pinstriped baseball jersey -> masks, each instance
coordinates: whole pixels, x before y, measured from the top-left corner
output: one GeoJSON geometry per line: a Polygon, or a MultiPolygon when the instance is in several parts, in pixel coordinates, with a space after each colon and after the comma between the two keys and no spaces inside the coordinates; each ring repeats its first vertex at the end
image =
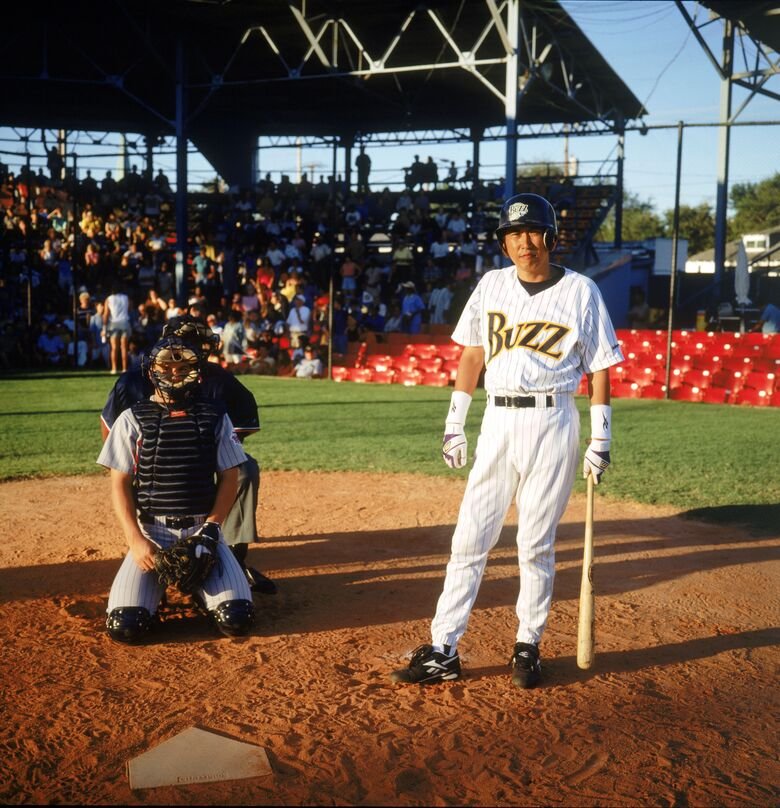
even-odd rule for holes
{"type": "Polygon", "coordinates": [[[514,266],[487,272],[474,290],[452,335],[453,341],[466,346],[483,346],[485,353],[485,389],[493,395],[512,395],[545,392],[552,393],[574,393],[583,374],[601,370],[623,361],[617,338],[598,288],[593,281],[569,269],[564,269],[562,279],[544,290],[532,295],[527,292],[519,280],[514,266]]]}
{"type": "Polygon", "coordinates": [[[520,588],[516,604],[518,642],[539,644],[550,610],[555,570],[554,537],[570,496],[578,461],[580,420],[573,397],[583,373],[594,373],[618,363],[623,359],[611,321],[598,288],[592,281],[572,271],[552,265],[549,280],[524,286],[514,266],[486,272],[470,297],[452,336],[455,343],[484,348],[485,386],[489,396],[474,457],[452,540],[452,550],[442,591],[430,629],[433,646],[455,648],[466,629],[490,552],[499,538],[508,509],[514,499],[518,512],[517,544],[520,588]],[[505,406],[500,397],[531,397],[531,406],[505,406]]]}
{"type": "MultiPolygon", "coordinates": [[[[140,424],[129,408],[121,413],[114,424],[104,444],[96,462],[100,465],[130,474],[134,472],[137,454],[137,446],[141,436],[140,424]]],[[[229,418],[226,413],[220,422],[216,435],[217,445],[217,471],[222,471],[239,465],[248,460],[239,440],[236,436],[229,418]]]]}

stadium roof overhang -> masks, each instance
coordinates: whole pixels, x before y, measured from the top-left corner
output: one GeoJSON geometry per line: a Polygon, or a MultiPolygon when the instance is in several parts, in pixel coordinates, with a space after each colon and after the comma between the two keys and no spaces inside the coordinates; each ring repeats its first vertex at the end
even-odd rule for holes
{"type": "Polygon", "coordinates": [[[255,141],[261,135],[321,137],[350,143],[369,134],[429,130],[459,130],[474,135],[506,124],[510,65],[516,51],[517,125],[619,132],[625,121],[645,114],[640,102],[555,0],[395,0],[391,3],[371,3],[364,0],[169,0],[163,3],[146,0],[70,0],[66,3],[16,4],[6,33],[2,74],[5,94],[1,124],[27,127],[130,132],[166,136],[181,130],[219,166],[220,156],[228,163],[239,141],[255,141]],[[515,36],[510,21],[514,7],[519,17],[515,36]]]}

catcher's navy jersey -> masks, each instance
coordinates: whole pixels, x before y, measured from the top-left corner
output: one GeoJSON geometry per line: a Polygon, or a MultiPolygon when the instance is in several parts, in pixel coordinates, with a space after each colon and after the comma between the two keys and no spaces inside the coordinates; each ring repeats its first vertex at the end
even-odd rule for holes
{"type": "MultiPolygon", "coordinates": [[[[128,474],[134,474],[137,458],[138,442],[141,438],[141,426],[130,408],[120,414],[106,440],[96,462],[100,465],[128,474]]],[[[235,432],[229,417],[224,414],[216,430],[217,452],[216,471],[222,471],[237,466],[246,461],[247,457],[235,432]]]]}

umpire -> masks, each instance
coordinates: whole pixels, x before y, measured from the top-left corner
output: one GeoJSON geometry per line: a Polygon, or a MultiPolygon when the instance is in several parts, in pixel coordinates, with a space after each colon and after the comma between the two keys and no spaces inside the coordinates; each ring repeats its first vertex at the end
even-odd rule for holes
{"type": "MultiPolygon", "coordinates": [[[[275,583],[256,569],[245,566],[249,543],[258,542],[256,519],[260,479],[259,463],[245,451],[247,460],[238,466],[238,495],[222,528],[226,541],[245,573],[252,591],[263,594],[275,594],[277,590],[275,583]]],[[[242,444],[246,437],[259,431],[258,408],[253,394],[237,380],[234,375],[216,363],[204,361],[202,365],[203,378],[200,392],[203,397],[222,402],[233,425],[236,434],[242,444]]],[[[154,393],[151,381],[139,368],[122,373],[111,391],[101,414],[101,429],[104,442],[120,414],[139,400],[147,399],[154,393]]],[[[219,339],[204,322],[189,314],[168,319],[162,333],[163,337],[178,337],[194,347],[206,357],[217,347],[219,339]]]]}

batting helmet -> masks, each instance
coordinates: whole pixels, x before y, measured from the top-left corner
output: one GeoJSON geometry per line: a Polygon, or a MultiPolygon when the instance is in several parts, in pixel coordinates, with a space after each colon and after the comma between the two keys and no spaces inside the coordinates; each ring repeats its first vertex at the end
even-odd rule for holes
{"type": "Polygon", "coordinates": [[[206,357],[219,347],[219,338],[207,324],[191,315],[186,314],[170,318],[163,327],[162,337],[178,337],[186,343],[195,347],[206,357]]]}
{"type": "Polygon", "coordinates": [[[496,238],[504,251],[504,240],[507,233],[526,228],[536,228],[544,230],[544,247],[551,252],[556,246],[558,235],[558,228],[555,210],[548,200],[536,194],[530,193],[523,193],[511,197],[504,203],[499,216],[499,224],[496,230],[496,238]]]}
{"type": "Polygon", "coordinates": [[[177,337],[163,337],[154,346],[144,359],[143,368],[157,391],[166,403],[181,404],[194,395],[200,383],[203,358],[198,348],[177,337]]]}

